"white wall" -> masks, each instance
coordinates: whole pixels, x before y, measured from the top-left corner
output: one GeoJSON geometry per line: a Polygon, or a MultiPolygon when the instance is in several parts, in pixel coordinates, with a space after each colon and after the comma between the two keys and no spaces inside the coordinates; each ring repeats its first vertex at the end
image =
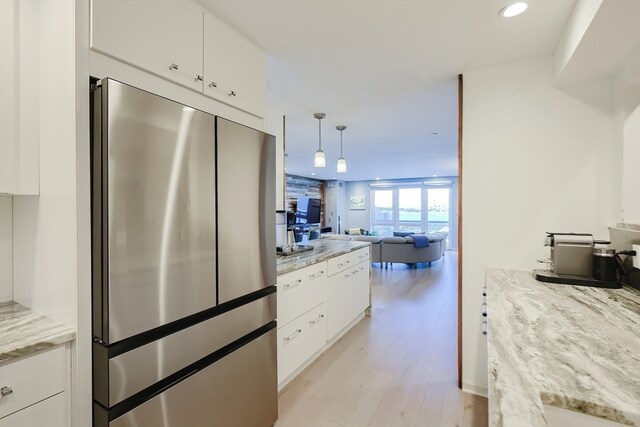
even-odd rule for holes
{"type": "Polygon", "coordinates": [[[600,238],[608,238],[607,226],[611,224],[611,137],[612,121],[610,116],[552,87],[554,76],[552,56],[532,59],[464,73],[463,174],[463,319],[463,388],[477,392],[486,391],[487,381],[486,339],[481,333],[481,294],[486,266],[526,270],[539,267],[535,259],[548,257],[548,248],[543,247],[545,231],[564,231],[589,232],[600,238]]]}
{"type": "Polygon", "coordinates": [[[623,141],[624,159],[623,163],[622,222],[630,224],[640,224],[640,105],[626,119],[623,126],[623,141]]]}
{"type": "Polygon", "coordinates": [[[629,56],[625,62],[612,78],[613,106],[612,150],[613,154],[612,163],[613,180],[612,193],[614,198],[612,209],[614,222],[620,222],[640,224],[640,167],[640,136],[637,131],[640,126],[639,108],[640,102],[640,45],[629,56]]]}
{"type": "Polygon", "coordinates": [[[569,21],[561,39],[556,49],[554,70],[556,79],[558,79],[567,66],[596,15],[604,0],[578,0],[575,6],[569,21]]]}
{"type": "Polygon", "coordinates": [[[76,265],[77,259],[76,236],[76,198],[75,72],[74,1],[39,1],[38,43],[39,67],[37,84],[39,92],[39,114],[40,196],[15,196],[13,200],[14,235],[14,300],[70,327],[76,329],[76,265]]]}
{"type": "Polygon", "coordinates": [[[13,221],[12,204],[12,198],[8,196],[4,196],[0,195],[0,302],[9,301],[13,300],[13,260],[12,225],[13,221]]]}

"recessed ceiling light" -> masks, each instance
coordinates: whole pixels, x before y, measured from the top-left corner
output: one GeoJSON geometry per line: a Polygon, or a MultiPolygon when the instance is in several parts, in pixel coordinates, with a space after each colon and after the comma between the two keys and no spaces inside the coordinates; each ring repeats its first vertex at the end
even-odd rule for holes
{"type": "Polygon", "coordinates": [[[336,177],[332,177],[333,180],[336,180],[336,177]]]}
{"type": "Polygon", "coordinates": [[[374,178],[377,180],[380,180],[380,178],[378,177],[374,178]]]}
{"type": "Polygon", "coordinates": [[[432,175],[432,177],[437,177],[439,175],[432,175]]]}
{"type": "Polygon", "coordinates": [[[518,15],[524,12],[528,8],[528,4],[525,2],[516,2],[510,4],[506,6],[501,10],[499,14],[504,17],[513,17],[518,15]]]}
{"type": "Polygon", "coordinates": [[[309,175],[314,176],[317,174],[312,172],[312,173],[309,175]]]}

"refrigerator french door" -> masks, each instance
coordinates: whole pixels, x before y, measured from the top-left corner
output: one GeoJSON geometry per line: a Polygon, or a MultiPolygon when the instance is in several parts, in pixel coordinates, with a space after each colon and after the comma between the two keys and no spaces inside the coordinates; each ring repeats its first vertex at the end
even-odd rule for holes
{"type": "Polygon", "coordinates": [[[110,79],[102,79],[92,93],[92,256],[94,425],[99,426],[214,426],[271,426],[277,417],[275,326],[275,142],[272,136],[110,79]],[[241,393],[235,389],[242,384],[255,384],[241,393]],[[246,404],[256,408],[247,416],[246,404]]]}

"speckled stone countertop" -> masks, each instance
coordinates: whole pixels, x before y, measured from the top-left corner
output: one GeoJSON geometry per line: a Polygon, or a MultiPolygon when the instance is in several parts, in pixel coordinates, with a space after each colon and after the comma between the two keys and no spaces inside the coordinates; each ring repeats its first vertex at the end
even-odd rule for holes
{"type": "Polygon", "coordinates": [[[0,302],[0,364],[8,361],[75,339],[75,333],[70,329],[13,301],[0,302]]]}
{"type": "Polygon", "coordinates": [[[530,272],[494,269],[488,269],[486,274],[488,325],[489,402],[489,426],[496,427],[527,426],[543,427],[547,425],[542,404],[547,404],[596,416],[632,426],[640,426],[640,293],[630,288],[613,290],[597,288],[542,283],[534,280],[530,272]]]}
{"type": "Polygon", "coordinates": [[[277,257],[277,274],[281,275],[325,260],[369,246],[370,242],[348,241],[344,240],[322,239],[311,241],[305,244],[314,246],[313,250],[294,255],[277,257]]]}

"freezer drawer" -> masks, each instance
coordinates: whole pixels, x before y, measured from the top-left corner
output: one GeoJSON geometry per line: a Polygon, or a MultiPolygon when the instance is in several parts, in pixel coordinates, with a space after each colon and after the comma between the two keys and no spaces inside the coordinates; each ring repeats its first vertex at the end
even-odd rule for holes
{"type": "Polygon", "coordinates": [[[276,284],[275,235],[275,137],[216,116],[218,207],[218,302],[221,304],[265,287],[276,284]]]}
{"type": "Polygon", "coordinates": [[[100,87],[91,94],[93,98],[92,173],[93,333],[102,343],[110,344],[201,311],[216,305],[215,120],[213,116],[111,79],[103,79],[100,87]]]}
{"type": "MultiPolygon", "coordinates": [[[[211,365],[197,372],[141,405],[108,423],[109,427],[129,427],[152,426],[176,427],[180,426],[199,427],[221,426],[230,427],[271,427],[277,419],[276,351],[275,330],[271,330],[211,365]]],[[[98,416],[95,427],[104,427],[98,416]]]]}
{"type": "Polygon", "coordinates": [[[276,293],[270,295],[221,314],[217,316],[112,358],[107,358],[107,350],[95,342],[94,361],[94,399],[106,407],[111,407],[165,378],[274,320],[276,313],[276,293]]]}

